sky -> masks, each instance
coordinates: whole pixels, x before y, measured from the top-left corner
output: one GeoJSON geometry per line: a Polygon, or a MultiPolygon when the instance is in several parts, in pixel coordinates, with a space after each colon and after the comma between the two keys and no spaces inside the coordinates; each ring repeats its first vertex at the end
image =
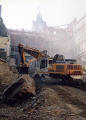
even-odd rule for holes
{"type": "Polygon", "coordinates": [[[75,18],[79,19],[86,14],[86,9],[85,4],[86,6],[86,0],[0,0],[0,4],[2,5],[2,17],[5,24],[7,28],[16,29],[22,29],[31,30],[32,26],[32,21],[36,19],[36,16],[39,10],[40,10],[41,13],[44,21],[46,21],[47,25],[50,26],[58,26],[66,24],[68,24],[75,18]]]}

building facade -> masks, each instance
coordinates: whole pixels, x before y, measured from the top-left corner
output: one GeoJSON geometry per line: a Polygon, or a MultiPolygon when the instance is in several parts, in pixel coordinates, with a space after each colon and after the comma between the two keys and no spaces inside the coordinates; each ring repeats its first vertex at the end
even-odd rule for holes
{"type": "Polygon", "coordinates": [[[1,16],[1,8],[2,6],[0,4],[0,18],[1,16]]]}
{"type": "Polygon", "coordinates": [[[8,32],[6,27],[5,26],[3,22],[3,20],[1,16],[1,4],[0,6],[0,58],[2,58],[8,60],[10,55],[10,37],[8,36],[8,32]]]}
{"type": "Polygon", "coordinates": [[[32,30],[38,32],[43,32],[47,27],[46,23],[43,19],[41,13],[39,12],[36,17],[36,19],[37,20],[33,21],[32,30]]]}
{"type": "Polygon", "coordinates": [[[74,27],[74,38],[77,45],[77,58],[79,61],[80,62],[84,65],[86,65],[86,15],[84,16],[78,21],[77,22],[75,26],[74,27]]]}
{"type": "Polygon", "coordinates": [[[45,44],[47,40],[48,42],[48,48],[50,55],[54,55],[58,53],[59,54],[63,54],[65,57],[70,58],[76,59],[76,49],[74,53],[74,50],[75,44],[73,34],[73,25],[75,24],[76,20],[74,19],[70,24],[57,26],[48,26],[44,20],[42,18],[42,14],[41,16],[40,11],[37,16],[35,21],[33,21],[33,31],[34,31],[38,33],[42,36],[45,41],[45,44]]]}
{"type": "Polygon", "coordinates": [[[10,55],[10,41],[9,37],[4,37],[0,36],[0,58],[2,58],[8,60],[10,55]]]}

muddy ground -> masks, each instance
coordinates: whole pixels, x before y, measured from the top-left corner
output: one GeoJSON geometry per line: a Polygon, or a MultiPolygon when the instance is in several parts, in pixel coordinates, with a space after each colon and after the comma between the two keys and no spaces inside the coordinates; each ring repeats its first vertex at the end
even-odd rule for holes
{"type": "MultiPolygon", "coordinates": [[[[46,84],[42,86],[37,90],[37,94],[34,96],[30,98],[25,98],[22,102],[21,98],[18,102],[4,103],[2,102],[4,101],[0,101],[0,120],[86,120],[86,91],[81,90],[77,88],[66,86],[55,84],[46,84]]],[[[7,64],[8,63],[4,63],[0,62],[0,93],[2,93],[5,88],[11,81],[16,80],[16,79],[18,76],[17,74],[10,70],[7,64]]]]}
{"type": "Polygon", "coordinates": [[[76,88],[66,86],[54,85],[49,85],[45,86],[44,86],[38,94],[30,99],[25,100],[22,102],[18,103],[9,105],[10,104],[1,104],[0,107],[0,120],[21,120],[19,119],[24,120],[86,120],[86,92],[78,89],[76,88]]]}

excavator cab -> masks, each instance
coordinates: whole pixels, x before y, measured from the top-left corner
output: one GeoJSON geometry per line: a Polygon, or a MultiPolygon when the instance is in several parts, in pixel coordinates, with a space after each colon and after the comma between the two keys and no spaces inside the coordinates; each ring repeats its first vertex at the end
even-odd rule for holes
{"type": "Polygon", "coordinates": [[[41,60],[40,69],[47,68],[48,66],[48,60],[47,59],[43,59],[41,60]]]}

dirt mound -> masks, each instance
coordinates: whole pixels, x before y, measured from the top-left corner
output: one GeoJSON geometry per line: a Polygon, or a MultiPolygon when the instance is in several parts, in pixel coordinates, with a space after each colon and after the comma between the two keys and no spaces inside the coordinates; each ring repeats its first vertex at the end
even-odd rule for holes
{"type": "MultiPolygon", "coordinates": [[[[57,91],[53,90],[53,89],[48,87],[44,87],[44,89],[43,87],[40,93],[40,95],[37,101],[36,100],[34,104],[37,106],[34,106],[34,107],[29,114],[29,119],[32,120],[85,120],[80,118],[82,117],[78,117],[80,116],[74,114],[70,111],[69,106],[68,108],[66,104],[65,106],[65,104],[59,96],[57,91]]],[[[28,108],[25,110],[29,112],[29,108],[28,108]]]]}
{"type": "Polygon", "coordinates": [[[17,103],[17,99],[19,101],[25,100],[27,96],[28,97],[29,97],[37,94],[36,93],[35,91],[36,91],[35,83],[33,79],[28,75],[22,75],[22,76],[17,79],[18,80],[13,81],[13,83],[9,84],[9,86],[5,89],[3,93],[4,99],[4,101],[7,101],[12,102],[10,100],[14,101],[13,100],[15,101],[15,99],[17,103]]]}
{"type": "Polygon", "coordinates": [[[39,94],[38,94],[30,100],[29,98],[28,100],[23,102],[23,103],[19,105],[19,104],[14,106],[6,105],[1,105],[0,110],[0,120],[2,117],[2,119],[6,118],[7,120],[11,119],[9,120],[21,120],[19,119],[24,120],[85,120],[85,118],[80,118],[82,117],[77,114],[75,114],[72,112],[71,111],[64,101],[59,97],[58,93],[59,92],[53,89],[48,87],[43,87],[45,88],[42,88],[39,94]]]}
{"type": "Polygon", "coordinates": [[[64,107],[60,105],[62,104],[63,106],[63,103],[61,103],[60,99],[56,92],[56,91],[53,90],[53,89],[46,87],[44,87],[41,91],[40,95],[43,96],[44,100],[44,102],[42,106],[40,107],[39,107],[37,115],[39,112],[39,116],[38,114],[37,119],[41,120],[39,119],[46,120],[54,120],[52,119],[56,120],[55,119],[57,120],[57,115],[59,119],[59,114],[65,113],[67,111],[63,108],[64,107]]]}
{"type": "Polygon", "coordinates": [[[47,88],[43,88],[41,92],[41,95],[43,95],[45,100],[45,105],[53,105],[58,103],[59,101],[59,96],[58,98],[57,94],[53,89],[49,88],[45,87],[47,88]]]}
{"type": "Polygon", "coordinates": [[[13,80],[14,80],[18,77],[17,73],[13,73],[12,69],[11,71],[8,65],[9,64],[4,61],[0,60],[0,84],[8,84],[13,80]]]}

